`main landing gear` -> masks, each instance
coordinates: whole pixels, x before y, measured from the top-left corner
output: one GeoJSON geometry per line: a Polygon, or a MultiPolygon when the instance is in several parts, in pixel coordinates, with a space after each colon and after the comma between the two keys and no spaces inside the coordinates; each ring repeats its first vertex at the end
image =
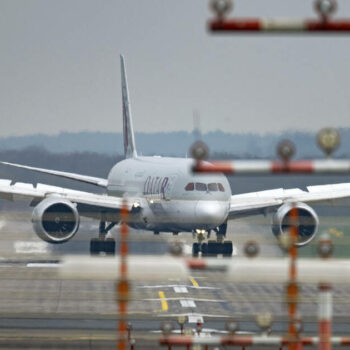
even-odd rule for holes
{"type": "Polygon", "coordinates": [[[102,253],[106,255],[114,255],[115,253],[115,245],[116,247],[115,240],[111,237],[109,237],[109,231],[117,224],[116,222],[112,222],[108,225],[106,227],[106,223],[105,221],[101,221],[99,227],[99,237],[97,238],[91,239],[90,244],[90,254],[93,255],[98,255],[102,253]]]}
{"type": "MultiPolygon", "coordinates": [[[[233,252],[233,248],[232,241],[224,241],[226,234],[227,225],[223,224],[215,230],[217,239],[215,240],[208,240],[208,243],[204,243],[206,230],[196,230],[195,234],[198,241],[198,243],[193,243],[192,252],[193,257],[198,257],[200,252],[202,257],[216,256],[221,254],[225,257],[231,257],[233,252]]],[[[210,230],[208,233],[208,239],[210,236],[210,230]]]]}

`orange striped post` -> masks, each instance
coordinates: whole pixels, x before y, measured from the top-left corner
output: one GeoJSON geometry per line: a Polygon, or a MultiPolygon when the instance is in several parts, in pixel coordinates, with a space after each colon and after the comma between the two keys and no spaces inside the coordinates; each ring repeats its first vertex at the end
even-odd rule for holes
{"type": "Polygon", "coordinates": [[[287,287],[287,301],[288,305],[289,325],[288,329],[289,347],[288,345],[289,350],[298,350],[302,349],[302,343],[298,341],[297,318],[298,290],[297,278],[296,261],[298,254],[297,246],[295,244],[298,239],[298,230],[299,212],[297,208],[294,206],[290,212],[290,238],[289,255],[290,259],[289,276],[289,283],[287,287]]]}
{"type": "Polygon", "coordinates": [[[119,247],[121,265],[120,263],[120,277],[117,283],[117,296],[119,307],[119,322],[117,344],[117,350],[126,350],[127,346],[127,340],[128,336],[126,315],[127,309],[127,304],[129,297],[129,283],[127,277],[127,266],[128,244],[128,240],[129,230],[127,224],[129,217],[129,212],[127,206],[126,200],[124,200],[121,211],[121,224],[119,237],[120,249],[119,247]]]}

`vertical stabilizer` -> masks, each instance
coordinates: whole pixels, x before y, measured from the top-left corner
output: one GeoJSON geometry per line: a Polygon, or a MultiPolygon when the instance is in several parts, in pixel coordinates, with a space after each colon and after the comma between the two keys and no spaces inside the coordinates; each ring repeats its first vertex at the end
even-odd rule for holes
{"type": "Polygon", "coordinates": [[[124,58],[121,54],[120,58],[121,68],[122,96],[123,110],[123,127],[124,149],[124,153],[126,158],[136,157],[137,155],[135,144],[131,112],[129,98],[129,94],[128,90],[126,72],[125,67],[124,58]]]}

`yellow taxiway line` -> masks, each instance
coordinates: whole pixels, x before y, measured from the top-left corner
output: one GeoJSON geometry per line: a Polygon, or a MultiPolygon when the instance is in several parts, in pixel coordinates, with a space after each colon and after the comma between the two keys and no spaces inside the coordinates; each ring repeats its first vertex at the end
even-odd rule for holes
{"type": "Polygon", "coordinates": [[[159,291],[158,294],[161,302],[162,310],[163,311],[168,311],[168,304],[165,298],[165,295],[163,291],[159,291]]]}
{"type": "Polygon", "coordinates": [[[189,277],[190,280],[195,288],[198,288],[199,286],[198,282],[192,277],[189,277]]]}

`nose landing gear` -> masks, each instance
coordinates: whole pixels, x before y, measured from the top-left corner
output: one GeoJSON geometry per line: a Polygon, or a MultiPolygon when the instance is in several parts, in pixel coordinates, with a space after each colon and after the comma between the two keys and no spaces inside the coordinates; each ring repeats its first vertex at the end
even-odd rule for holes
{"type": "MultiPolygon", "coordinates": [[[[222,255],[225,257],[231,257],[233,252],[233,246],[232,241],[224,240],[225,236],[226,236],[227,224],[223,224],[214,230],[216,234],[216,240],[209,240],[208,243],[204,243],[205,237],[205,230],[196,230],[195,232],[198,243],[193,243],[192,252],[193,257],[198,257],[200,252],[202,257],[222,255]]],[[[207,233],[209,239],[210,235],[210,229],[207,233]]]]}
{"type": "Polygon", "coordinates": [[[198,243],[193,243],[192,249],[192,253],[193,257],[198,257],[199,253],[200,251],[202,255],[202,256],[206,256],[207,252],[207,244],[203,242],[205,239],[205,230],[197,230],[195,233],[198,243]]]}

